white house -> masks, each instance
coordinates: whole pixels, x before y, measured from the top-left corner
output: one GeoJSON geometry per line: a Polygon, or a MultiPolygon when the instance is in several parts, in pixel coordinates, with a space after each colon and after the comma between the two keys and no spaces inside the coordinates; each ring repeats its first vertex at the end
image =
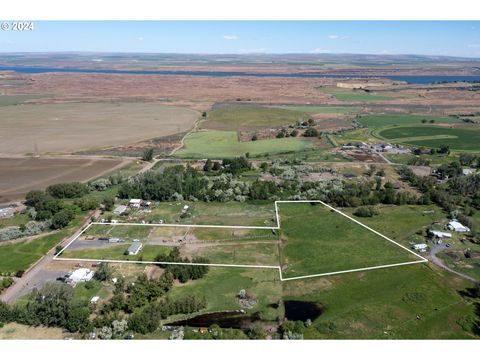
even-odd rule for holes
{"type": "Polygon", "coordinates": [[[419,244],[415,244],[413,245],[413,249],[417,251],[424,252],[427,250],[428,246],[427,244],[422,244],[423,243],[419,244]]]}
{"type": "Polygon", "coordinates": [[[461,232],[469,232],[470,230],[469,228],[463,225],[459,222],[456,220],[454,219],[448,223],[447,228],[452,231],[461,232]]]}
{"type": "Polygon", "coordinates": [[[97,304],[100,298],[99,296],[95,296],[91,298],[90,303],[94,305],[97,304]]]}

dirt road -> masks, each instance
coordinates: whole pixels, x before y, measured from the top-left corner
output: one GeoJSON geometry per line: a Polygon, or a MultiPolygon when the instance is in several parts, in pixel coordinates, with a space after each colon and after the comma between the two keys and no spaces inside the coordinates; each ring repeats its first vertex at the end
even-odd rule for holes
{"type": "MultiPolygon", "coordinates": [[[[34,285],[40,285],[38,279],[42,277],[47,267],[51,262],[55,254],[55,246],[42,258],[27,271],[22,278],[16,279],[15,283],[6,290],[0,295],[0,300],[9,303],[14,303],[17,299],[25,294],[27,289],[31,288],[34,285]]],[[[81,232],[84,227],[89,223],[92,216],[99,216],[99,209],[90,214],[80,228],[73,234],[69,237],[63,239],[59,245],[63,247],[81,232]]]]}
{"type": "Polygon", "coordinates": [[[441,259],[436,256],[436,254],[448,248],[445,244],[434,244],[431,249],[429,257],[432,262],[436,265],[440,267],[465,279],[471,281],[475,283],[477,282],[477,280],[465,274],[456,271],[448,267],[441,259]]]}

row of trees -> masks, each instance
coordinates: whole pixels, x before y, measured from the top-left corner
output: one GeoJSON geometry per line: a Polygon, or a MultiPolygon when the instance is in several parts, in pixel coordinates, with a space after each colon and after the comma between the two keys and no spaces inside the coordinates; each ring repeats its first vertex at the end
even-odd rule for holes
{"type": "MultiPolygon", "coordinates": [[[[194,280],[199,279],[206,275],[208,271],[208,266],[200,265],[191,265],[187,266],[183,265],[159,264],[160,267],[164,268],[171,273],[174,279],[178,279],[180,282],[184,283],[190,280],[194,280]]],[[[159,254],[155,259],[156,262],[188,263],[204,264],[208,264],[209,260],[205,258],[201,257],[195,257],[191,260],[187,258],[181,258],[179,249],[176,247],[167,255],[163,254],[159,254]]]]}

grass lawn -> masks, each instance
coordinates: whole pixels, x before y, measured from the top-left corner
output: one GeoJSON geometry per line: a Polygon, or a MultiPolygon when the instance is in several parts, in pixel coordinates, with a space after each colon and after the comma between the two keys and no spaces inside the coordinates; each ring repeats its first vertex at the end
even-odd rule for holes
{"type": "Polygon", "coordinates": [[[452,150],[479,151],[480,133],[480,128],[451,128],[432,126],[403,126],[385,129],[378,132],[378,136],[392,142],[409,144],[417,146],[421,146],[437,148],[444,144],[449,145],[452,150]]]}
{"type": "Polygon", "coordinates": [[[60,340],[64,339],[66,336],[70,337],[73,335],[69,333],[65,333],[62,329],[58,328],[40,326],[36,327],[19,324],[13,322],[4,325],[3,327],[0,327],[0,340],[54,340],[52,339],[60,340]]]}
{"type": "Polygon", "coordinates": [[[295,122],[305,120],[309,117],[304,113],[306,112],[287,109],[270,107],[231,106],[216,109],[208,113],[207,119],[202,125],[203,128],[218,130],[230,130],[234,131],[241,130],[251,130],[282,126],[297,123],[295,122]]]}
{"type": "Polygon", "coordinates": [[[121,225],[116,226],[107,224],[103,225],[94,224],[89,227],[87,231],[85,231],[85,235],[105,236],[114,237],[118,237],[122,239],[142,239],[147,237],[152,229],[151,227],[145,226],[137,226],[133,225],[129,226],[121,225]]]}
{"type": "Polygon", "coordinates": [[[292,105],[283,105],[281,106],[276,106],[276,108],[283,109],[298,111],[309,113],[322,113],[327,114],[342,113],[353,113],[361,111],[363,107],[355,106],[324,106],[306,105],[302,106],[292,105]]]}
{"type": "Polygon", "coordinates": [[[284,277],[292,277],[339,271],[404,262],[419,260],[420,259],[401,248],[339,214],[332,211],[320,204],[314,206],[307,203],[301,204],[280,204],[282,252],[281,257],[284,277]]]}
{"type": "Polygon", "coordinates": [[[0,106],[8,106],[21,104],[29,100],[39,99],[47,96],[45,95],[38,95],[30,94],[28,95],[0,95],[0,106]]]}
{"type": "Polygon", "coordinates": [[[237,157],[248,153],[252,156],[267,154],[295,152],[315,148],[314,142],[309,139],[300,137],[296,138],[271,139],[255,141],[242,142],[238,141],[237,134],[235,131],[201,131],[190,134],[185,140],[185,146],[174,154],[175,156],[183,158],[211,158],[215,159],[237,157]]]}
{"type": "Polygon", "coordinates": [[[155,257],[160,254],[169,254],[173,247],[169,246],[149,245],[144,245],[143,247],[137,255],[124,255],[125,252],[132,243],[125,243],[123,244],[106,246],[101,248],[79,249],[70,250],[68,248],[59,256],[67,258],[89,259],[102,260],[119,260],[142,261],[154,261],[155,257]]]}
{"type": "Polygon", "coordinates": [[[75,286],[74,291],[74,296],[77,300],[90,303],[91,298],[98,295],[102,299],[106,299],[109,294],[108,290],[105,287],[101,282],[95,280],[91,280],[86,286],[87,283],[80,283],[75,286]]]}
{"type": "Polygon", "coordinates": [[[354,102],[382,101],[394,99],[392,97],[388,96],[372,94],[361,90],[349,90],[337,88],[320,88],[320,91],[327,94],[332,95],[339,101],[354,102]]]}
{"type": "Polygon", "coordinates": [[[207,301],[207,308],[201,312],[211,312],[231,310],[240,310],[241,308],[236,297],[239,291],[243,289],[255,295],[257,299],[257,303],[252,309],[246,310],[249,313],[259,312],[263,319],[274,320],[278,317],[283,318],[283,311],[280,307],[276,309],[269,304],[276,304],[281,300],[282,290],[281,284],[279,278],[278,270],[262,269],[217,268],[211,268],[206,276],[200,279],[183,284],[176,284],[168,294],[172,299],[184,297],[193,294],[200,296],[205,296],[207,301]]]}
{"type": "Polygon", "coordinates": [[[25,270],[32,264],[45,254],[69,234],[68,230],[63,230],[53,234],[40,237],[30,241],[26,241],[13,244],[4,245],[0,246],[0,273],[14,273],[21,270],[25,270]]]}
{"type": "Polygon", "coordinates": [[[410,125],[421,124],[422,119],[428,121],[433,120],[437,123],[460,123],[461,121],[453,117],[440,117],[436,116],[414,115],[407,115],[385,114],[373,114],[360,117],[357,121],[361,124],[368,127],[380,127],[396,125],[410,125]]]}
{"type": "Polygon", "coordinates": [[[30,220],[29,216],[26,214],[17,214],[12,217],[6,218],[1,218],[0,221],[0,228],[4,227],[13,226],[20,226],[20,225],[28,223],[30,220]]]}
{"type": "MultiPolygon", "coordinates": [[[[401,206],[391,205],[376,206],[380,213],[370,218],[353,217],[364,224],[378,231],[391,239],[401,242],[403,246],[408,246],[409,242],[405,240],[410,236],[415,234],[419,230],[423,231],[433,222],[441,220],[446,216],[438,206],[434,205],[403,205],[401,206]]],[[[342,211],[352,216],[354,209],[342,209],[342,211]]]]}
{"type": "Polygon", "coordinates": [[[279,262],[278,253],[278,247],[276,243],[265,241],[267,242],[243,243],[240,241],[236,241],[231,243],[226,242],[221,244],[212,244],[205,246],[186,245],[181,248],[181,254],[191,258],[194,256],[201,256],[207,258],[210,263],[223,264],[259,265],[265,265],[278,266],[279,262]]]}
{"type": "Polygon", "coordinates": [[[325,278],[308,279],[283,283],[283,299],[293,300],[314,301],[322,303],[325,311],[306,332],[305,337],[310,338],[355,339],[437,339],[474,338],[472,334],[464,330],[461,325],[468,327],[474,314],[473,306],[463,300],[457,291],[471,285],[465,281],[451,274],[425,264],[347,274],[325,278]]]}
{"type": "Polygon", "coordinates": [[[447,156],[439,155],[438,154],[432,155],[424,155],[402,154],[385,154],[384,156],[389,160],[394,163],[403,164],[408,164],[410,160],[415,159],[413,158],[418,158],[429,161],[431,165],[439,165],[449,163],[458,160],[458,155],[452,153],[447,156]]]}

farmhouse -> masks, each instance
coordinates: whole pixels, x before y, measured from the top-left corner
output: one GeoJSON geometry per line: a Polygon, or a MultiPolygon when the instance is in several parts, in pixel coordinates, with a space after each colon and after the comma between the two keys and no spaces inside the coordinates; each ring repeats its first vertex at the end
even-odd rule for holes
{"type": "Polygon", "coordinates": [[[68,277],[66,281],[68,283],[74,286],[78,283],[83,282],[87,282],[91,280],[95,274],[95,271],[91,270],[87,268],[81,268],[72,272],[68,277]]]}
{"type": "Polygon", "coordinates": [[[461,232],[469,232],[470,230],[469,228],[463,225],[459,222],[456,220],[454,219],[448,223],[447,228],[452,231],[461,232]]]}
{"type": "Polygon", "coordinates": [[[129,255],[137,255],[139,253],[143,246],[141,242],[136,242],[131,245],[130,246],[127,251],[129,255]]]}
{"type": "Polygon", "coordinates": [[[120,215],[124,213],[127,209],[127,206],[123,205],[119,205],[121,206],[116,207],[113,212],[116,215],[120,215]]]}
{"type": "Polygon", "coordinates": [[[415,244],[413,245],[413,249],[420,252],[425,252],[427,250],[428,246],[429,245],[425,244],[421,243],[422,244],[415,244]]]}
{"type": "Polygon", "coordinates": [[[440,239],[445,238],[452,238],[452,234],[451,233],[434,230],[429,230],[429,234],[432,235],[432,236],[440,239]]]}

